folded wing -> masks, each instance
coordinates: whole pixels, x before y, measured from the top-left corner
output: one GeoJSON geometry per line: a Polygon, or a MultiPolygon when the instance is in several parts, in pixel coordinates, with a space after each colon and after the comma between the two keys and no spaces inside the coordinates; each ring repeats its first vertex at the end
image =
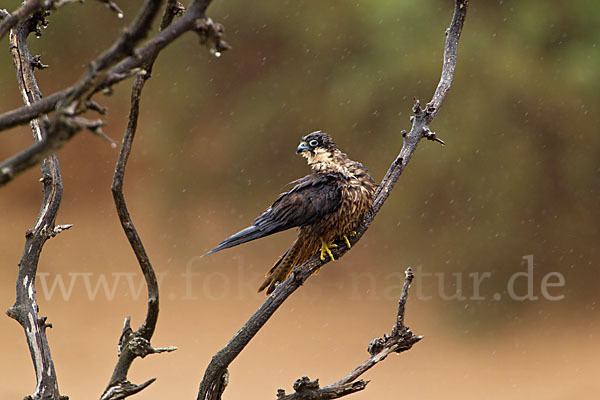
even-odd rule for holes
{"type": "Polygon", "coordinates": [[[340,177],[333,174],[312,174],[293,182],[297,184],[289,191],[281,194],[271,207],[270,207],[255,220],[253,224],[223,241],[206,255],[250,241],[295,227],[311,225],[328,214],[336,211],[341,206],[342,196],[339,181],[340,177]]]}

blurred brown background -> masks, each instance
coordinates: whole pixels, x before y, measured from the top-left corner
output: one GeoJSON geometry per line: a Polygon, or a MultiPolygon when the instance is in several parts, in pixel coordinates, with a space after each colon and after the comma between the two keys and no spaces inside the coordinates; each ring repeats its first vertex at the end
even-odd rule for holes
{"type": "MultiPolygon", "coordinates": [[[[568,3],[523,0],[472,2],[461,42],[454,85],[432,127],[448,146],[424,141],[367,235],[343,260],[328,265],[287,301],[230,368],[231,378],[225,399],[273,399],[278,386],[289,391],[294,380],[305,374],[326,384],[343,376],[366,358],[369,340],[391,330],[404,268],[414,266],[419,273],[408,306],[408,326],[426,338],[411,351],[388,359],[364,376],[373,382],[354,399],[532,399],[596,398],[600,389],[598,290],[600,138],[598,134],[600,94],[600,12],[592,1],[576,0],[568,3]],[[527,270],[526,256],[533,256],[532,288],[537,300],[520,300],[509,291],[511,276],[527,270]],[[542,292],[543,278],[553,272],[548,282],[565,284],[547,288],[551,299],[542,292]],[[486,276],[476,294],[472,278],[486,276]]],[[[125,183],[128,206],[161,280],[161,311],[154,346],[178,345],[179,351],[134,362],[130,378],[136,383],[155,377],[159,379],[137,399],[194,398],[206,364],[265,299],[254,291],[264,273],[295,238],[291,231],[201,259],[197,257],[252,221],[290,181],[308,173],[304,160],[294,154],[300,136],[317,128],[331,133],[343,150],[366,165],[379,181],[401,147],[400,129],[408,129],[413,96],[428,101],[439,78],[444,30],[450,21],[453,4],[450,0],[321,2],[304,0],[248,3],[239,1],[215,1],[208,14],[225,25],[231,51],[216,59],[190,33],[162,53],[144,93],[140,125],[125,183]]],[[[116,361],[116,346],[124,317],[130,314],[136,327],[145,313],[145,292],[135,259],[120,228],[109,190],[117,152],[98,138],[84,131],[58,152],[65,188],[58,223],[73,223],[74,227],[46,244],[40,263],[37,290],[41,311],[54,324],[49,336],[62,392],[74,399],[99,397],[116,361]]],[[[46,95],[70,84],[88,68],[86,63],[114,40],[141,1],[118,2],[126,13],[122,21],[98,2],[64,6],[51,20],[41,39],[30,38],[32,49],[50,67],[37,75],[46,95]]],[[[34,169],[0,190],[1,256],[0,303],[5,310],[14,302],[14,282],[27,228],[32,226],[41,202],[39,171],[34,169]]],[[[7,316],[0,319],[0,399],[16,399],[32,392],[36,381],[21,327],[7,316]]],[[[97,97],[109,110],[107,134],[119,141],[127,118],[130,82],[125,82],[109,97],[97,97]]],[[[0,55],[0,109],[5,111],[21,105],[5,37],[0,55]]],[[[0,155],[3,159],[31,144],[31,133],[24,127],[3,133],[0,155]]],[[[527,294],[527,278],[514,279],[516,295],[527,294]]],[[[3,0],[1,6],[13,11],[20,2],[3,0]]]]}

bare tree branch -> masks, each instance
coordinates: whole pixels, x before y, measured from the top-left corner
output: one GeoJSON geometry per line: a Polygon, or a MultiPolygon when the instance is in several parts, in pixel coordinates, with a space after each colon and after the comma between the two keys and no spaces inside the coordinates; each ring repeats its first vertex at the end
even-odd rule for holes
{"type": "Polygon", "coordinates": [[[286,396],[284,389],[278,389],[277,400],[315,400],[336,399],[365,389],[369,381],[356,380],[363,374],[392,353],[400,353],[411,349],[414,344],[421,340],[423,336],[415,336],[404,323],[405,307],[408,296],[408,290],[414,278],[413,270],[409,268],[405,271],[406,276],[401,295],[396,320],[391,333],[372,340],[368,347],[371,357],[357,367],[348,375],[336,382],[320,389],[318,380],[311,381],[308,377],[303,377],[295,382],[293,386],[295,393],[286,396]]]}
{"type": "Polygon", "coordinates": [[[110,10],[115,12],[119,18],[123,18],[124,16],[124,14],[117,4],[110,0],[97,0],[105,4],[110,10]]]}
{"type": "MultiPolygon", "coordinates": [[[[130,318],[126,317],[119,343],[119,358],[109,382],[100,400],[112,400],[123,399],[142,390],[154,382],[155,377],[139,385],[134,384],[128,381],[127,376],[132,363],[136,357],[144,357],[149,354],[174,351],[177,347],[153,348],[150,342],[157,324],[159,309],[159,289],[155,271],[152,266],[139,236],[132,221],[128,210],[123,192],[124,175],[136,132],[142,91],[146,81],[150,78],[153,65],[159,52],[155,52],[151,59],[143,66],[146,73],[136,75],[132,89],[130,110],[127,128],[123,138],[111,188],[120,221],[123,229],[135,254],[145,279],[148,291],[148,306],[145,320],[135,333],[130,326],[130,318]]],[[[163,20],[173,20],[177,12],[176,8],[168,4],[164,13],[163,20]]]]}
{"type": "Polygon", "coordinates": [[[148,306],[145,321],[135,333],[131,328],[129,316],[126,319],[119,342],[119,358],[109,382],[100,400],[111,400],[122,399],[138,392],[152,383],[154,379],[148,381],[141,385],[132,384],[127,379],[129,368],[136,357],[143,357],[154,352],[150,344],[150,340],[156,327],[159,309],[159,298],[158,285],[155,272],[129,214],[123,193],[123,182],[125,170],[136,130],[141,92],[146,79],[142,75],[135,78],[131,96],[131,105],[128,125],[122,143],[111,187],[118,215],[123,229],[135,254],[145,279],[148,291],[148,306]]]}
{"type": "Polygon", "coordinates": [[[21,6],[10,15],[7,11],[0,25],[0,40],[11,29],[15,26],[21,21],[28,17],[43,7],[42,0],[29,0],[24,2],[21,6]]]}
{"type": "Polygon", "coordinates": [[[183,15],[185,11],[185,7],[181,3],[176,0],[167,0],[167,3],[165,13],[163,14],[163,18],[161,22],[160,29],[161,31],[165,29],[170,25],[175,17],[183,15]]]}
{"type": "MultiPolygon", "coordinates": [[[[432,100],[423,110],[417,100],[413,109],[415,115],[411,117],[412,127],[409,133],[403,132],[404,142],[399,154],[393,162],[378,188],[375,194],[374,204],[372,213],[368,214],[357,231],[357,235],[349,239],[352,246],[358,241],[370,226],[374,218],[384,204],[398,179],[413,155],[421,139],[437,140],[436,134],[429,129],[429,125],[436,115],[451,85],[456,63],[456,58],[458,43],[466,15],[468,0],[456,0],[453,18],[450,27],[446,32],[443,64],[441,78],[432,100]]],[[[223,382],[227,382],[228,367],[285,300],[297,289],[315,272],[330,261],[328,257],[324,262],[319,257],[315,256],[301,266],[296,267],[290,277],[276,288],[263,304],[250,318],[225,347],[214,355],[206,370],[199,388],[197,400],[219,400],[224,389],[223,382]]],[[[333,252],[336,261],[350,249],[342,241],[333,252]]],[[[399,316],[398,320],[402,322],[403,317],[399,316]]]]}
{"type": "MultiPolygon", "coordinates": [[[[21,123],[26,122],[42,114],[52,111],[57,105],[59,109],[70,106],[69,114],[74,114],[78,104],[71,104],[81,97],[93,82],[99,72],[113,65],[120,60],[132,54],[136,44],[146,37],[154,18],[159,10],[162,0],[147,0],[132,24],[123,33],[112,46],[96,59],[91,62],[88,72],[71,87],[61,91],[59,96],[52,95],[42,101],[36,102],[37,107],[33,108],[30,103],[20,110],[32,109],[35,113],[24,113],[24,119],[21,123]]],[[[20,153],[0,164],[0,185],[4,184],[35,164],[47,155],[56,151],[67,141],[73,137],[79,130],[77,126],[70,126],[58,112],[46,138],[20,153]]],[[[14,122],[9,111],[8,116],[9,121],[14,122]]]]}
{"type": "MultiPolygon", "coordinates": [[[[7,315],[19,322],[24,329],[35,370],[37,383],[35,391],[28,399],[60,400],[67,397],[60,396],[56,374],[45,330],[51,326],[44,317],[40,317],[36,298],[35,281],[39,259],[44,244],[51,237],[70,227],[70,225],[54,226],[62,195],[62,183],[57,157],[53,155],[42,161],[43,202],[35,226],[26,232],[26,240],[24,253],[19,263],[19,270],[16,286],[16,302],[7,310],[7,315]]],[[[19,86],[25,105],[41,100],[41,94],[34,73],[35,58],[31,55],[26,40],[28,35],[36,29],[40,15],[34,15],[18,24],[11,32],[10,44],[13,61],[16,69],[19,86]]],[[[31,122],[34,141],[40,143],[47,134],[43,121],[36,119],[31,122]]]]}
{"type": "MultiPolygon", "coordinates": [[[[56,151],[76,134],[81,127],[72,123],[72,117],[87,110],[92,103],[91,96],[103,90],[109,90],[111,86],[131,76],[144,73],[142,66],[146,64],[168,45],[184,33],[191,30],[201,34],[201,42],[208,45],[213,54],[230,48],[222,39],[222,27],[206,17],[204,13],[211,0],[194,0],[186,12],[179,19],[135,50],[135,45],[145,38],[162,0],[146,0],[145,5],[129,28],[120,36],[112,47],[90,63],[89,71],[72,86],[31,104],[0,115],[0,131],[28,122],[41,115],[56,111],[47,136],[44,140],[6,160],[0,164],[0,186],[5,184],[49,154],[56,151]]],[[[179,7],[169,7],[171,12],[179,7]]]]}
{"type": "MultiPolygon", "coordinates": [[[[11,29],[19,23],[35,13],[38,12],[50,10],[72,2],[83,2],[83,0],[25,0],[21,6],[11,14],[7,11],[3,9],[0,9],[0,40],[11,29]]],[[[107,0],[99,0],[103,2],[107,0]]]]}

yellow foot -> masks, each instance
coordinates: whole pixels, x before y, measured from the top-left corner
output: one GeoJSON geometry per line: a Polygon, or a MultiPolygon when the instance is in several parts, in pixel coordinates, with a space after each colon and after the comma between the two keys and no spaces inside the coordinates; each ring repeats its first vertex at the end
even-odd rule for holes
{"type": "Polygon", "coordinates": [[[320,259],[325,262],[325,254],[326,254],[330,257],[331,261],[335,261],[335,259],[330,249],[332,248],[336,248],[338,246],[335,244],[326,244],[324,240],[320,238],[322,245],[321,244],[320,255],[320,259]]]}
{"type": "MultiPolygon", "coordinates": [[[[342,236],[344,237],[345,242],[348,249],[351,249],[351,245],[347,236],[346,235],[342,236]]],[[[351,233],[350,236],[352,236],[351,233]]]]}
{"type": "Polygon", "coordinates": [[[349,233],[348,236],[353,237],[354,237],[358,234],[357,233],[356,231],[353,231],[349,233]]]}

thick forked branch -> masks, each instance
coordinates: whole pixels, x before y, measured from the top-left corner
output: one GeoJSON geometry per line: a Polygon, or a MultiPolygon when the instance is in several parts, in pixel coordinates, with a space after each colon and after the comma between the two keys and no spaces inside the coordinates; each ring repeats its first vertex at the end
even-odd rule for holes
{"type": "MultiPolygon", "coordinates": [[[[46,241],[70,226],[54,226],[62,195],[62,182],[57,159],[54,154],[42,161],[43,202],[35,226],[26,232],[26,240],[24,252],[19,264],[19,270],[16,285],[16,301],[7,312],[10,317],[18,321],[24,329],[31,356],[34,364],[37,382],[35,393],[27,398],[37,400],[56,400],[63,399],[59,392],[56,374],[45,330],[52,325],[46,322],[46,317],[40,317],[35,292],[35,281],[40,254],[46,241]]],[[[38,19],[35,15],[18,24],[11,32],[10,42],[13,61],[16,69],[19,86],[25,105],[41,100],[41,94],[33,72],[35,61],[29,50],[26,40],[28,35],[37,28],[38,19]]],[[[44,122],[37,119],[31,122],[34,141],[39,143],[47,135],[44,122]]]]}
{"type": "Polygon", "coordinates": [[[14,111],[3,114],[0,119],[5,118],[6,122],[6,129],[19,123],[25,123],[34,118],[52,111],[58,108],[57,112],[45,138],[39,142],[12,157],[0,164],[0,185],[7,183],[48,155],[56,151],[67,141],[73,137],[80,127],[71,125],[69,115],[73,115],[79,105],[75,102],[79,100],[93,83],[99,72],[112,66],[122,59],[132,54],[134,46],[145,37],[160,7],[161,0],[147,0],[137,16],[128,29],[126,29],[113,45],[96,59],[91,62],[88,72],[83,76],[72,86],[39,101],[30,103],[23,107],[14,111]],[[64,110],[68,106],[68,111],[64,110]]]}
{"type": "Polygon", "coordinates": [[[8,129],[18,125],[26,123],[33,118],[53,111],[59,103],[79,92],[80,93],[86,89],[99,72],[114,65],[117,62],[127,57],[136,57],[132,54],[134,46],[146,36],[147,32],[150,27],[161,2],[151,1],[145,4],[135,20],[123,33],[112,46],[95,60],[92,61],[88,70],[80,79],[71,86],[58,92],[53,93],[42,100],[33,104],[10,111],[0,115],[0,130],[8,129]],[[153,13],[148,12],[147,8],[148,4],[152,6],[153,13]]]}
{"type": "MultiPolygon", "coordinates": [[[[143,73],[142,68],[163,49],[184,33],[188,31],[195,31],[208,39],[200,42],[208,44],[211,50],[223,51],[229,47],[222,39],[222,26],[213,22],[203,14],[212,0],[194,0],[187,10],[181,17],[138,48],[134,48],[146,35],[162,1],[158,0],[147,0],[137,17],[131,25],[117,40],[113,46],[91,63],[88,71],[73,85],[36,102],[0,115],[0,131],[25,123],[41,115],[56,111],[54,118],[53,129],[49,129],[48,136],[45,140],[0,163],[0,186],[9,182],[22,172],[34,165],[36,161],[57,150],[72,137],[82,126],[72,123],[72,116],[94,108],[90,106],[92,96],[102,90],[109,90],[111,86],[138,73],[143,73]]],[[[169,10],[181,12],[181,7],[174,5],[169,10]]]]}
{"type": "MultiPolygon", "coordinates": [[[[443,64],[441,78],[432,100],[423,110],[417,101],[413,109],[415,115],[411,118],[412,126],[409,133],[403,132],[404,142],[399,154],[394,160],[379,186],[375,196],[373,210],[364,220],[357,231],[357,235],[350,239],[351,245],[355,244],[362,236],[370,226],[374,218],[388,197],[395,184],[416,150],[418,143],[424,138],[431,140],[438,140],[434,132],[429,129],[429,125],[436,115],[451,85],[456,63],[456,58],[458,43],[467,12],[468,0],[455,0],[455,8],[451,24],[446,33],[443,64]]],[[[319,257],[314,257],[302,265],[295,268],[291,276],[281,284],[274,291],[223,349],[214,355],[206,370],[199,388],[197,400],[216,400],[221,398],[228,373],[227,368],[286,299],[329,260],[321,261],[319,257]]],[[[332,252],[337,260],[350,249],[342,243],[332,252]]]]}
{"type": "MultiPolygon", "coordinates": [[[[107,387],[102,395],[100,400],[113,400],[122,399],[139,392],[155,381],[155,377],[139,385],[128,382],[127,375],[132,363],[136,357],[144,357],[149,354],[174,351],[177,347],[153,348],[150,343],[157,323],[159,308],[159,289],[156,275],[129,213],[123,192],[124,176],[137,127],[142,90],[146,82],[151,76],[152,68],[158,54],[157,50],[144,66],[145,73],[136,75],[132,88],[130,110],[127,127],[123,138],[111,188],[120,222],[135,254],[146,282],[148,293],[148,306],[145,320],[135,333],[131,328],[129,316],[126,319],[119,342],[119,358],[107,387]]],[[[172,21],[177,12],[176,8],[168,4],[164,13],[163,20],[172,21]]]]}
{"type": "Polygon", "coordinates": [[[409,268],[405,272],[406,276],[399,302],[397,317],[391,333],[379,338],[373,339],[367,349],[372,356],[357,367],[345,377],[336,382],[322,388],[319,387],[318,379],[311,381],[307,376],[297,380],[293,386],[295,393],[286,395],[283,389],[278,389],[277,400],[316,400],[335,399],[363,390],[369,382],[358,378],[393,352],[400,353],[411,349],[414,344],[424,337],[414,335],[404,323],[405,308],[410,284],[414,278],[413,269],[409,268]]]}

